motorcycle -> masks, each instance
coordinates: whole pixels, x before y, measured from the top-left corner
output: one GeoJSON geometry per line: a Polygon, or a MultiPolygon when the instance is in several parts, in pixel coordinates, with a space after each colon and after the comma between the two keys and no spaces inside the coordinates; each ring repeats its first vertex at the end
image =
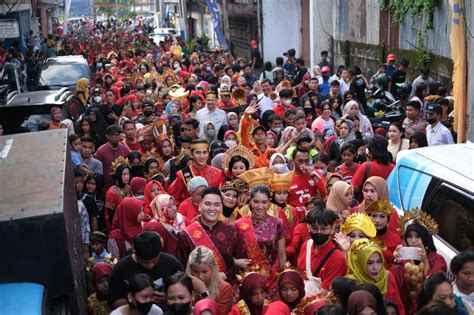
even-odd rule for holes
{"type": "Polygon", "coordinates": [[[402,102],[399,100],[385,106],[383,113],[379,111],[380,114],[374,117],[369,118],[370,121],[374,129],[379,128],[383,128],[387,130],[392,122],[398,121],[402,122],[406,116],[406,113],[403,106],[402,102]]]}

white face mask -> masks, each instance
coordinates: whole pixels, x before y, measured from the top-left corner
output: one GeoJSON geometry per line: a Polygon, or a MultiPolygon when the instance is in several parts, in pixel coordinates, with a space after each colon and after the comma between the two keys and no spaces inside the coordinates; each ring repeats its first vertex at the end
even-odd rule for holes
{"type": "Polygon", "coordinates": [[[224,142],[227,147],[230,148],[231,148],[237,145],[237,144],[236,140],[227,140],[224,142]]]}
{"type": "Polygon", "coordinates": [[[94,102],[99,103],[102,101],[102,97],[100,96],[95,96],[94,98],[94,102]]]}
{"type": "Polygon", "coordinates": [[[272,165],[272,168],[275,173],[280,174],[284,174],[288,172],[288,168],[286,164],[281,163],[277,163],[277,164],[272,165]]]}
{"type": "Polygon", "coordinates": [[[309,85],[310,80],[309,82],[309,80],[305,80],[304,83],[305,85],[309,85]]]}
{"type": "Polygon", "coordinates": [[[291,100],[285,100],[284,99],[283,104],[287,106],[291,104],[291,100]]]}
{"type": "Polygon", "coordinates": [[[278,134],[279,133],[281,132],[281,128],[279,127],[277,128],[272,128],[272,131],[278,134]]]}

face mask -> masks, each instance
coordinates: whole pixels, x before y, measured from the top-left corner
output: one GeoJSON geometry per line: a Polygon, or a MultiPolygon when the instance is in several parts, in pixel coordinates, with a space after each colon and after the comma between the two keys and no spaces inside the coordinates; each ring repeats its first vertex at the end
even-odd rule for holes
{"type": "Polygon", "coordinates": [[[95,96],[94,98],[94,102],[99,103],[102,101],[102,97],[100,96],[95,96]]]}
{"type": "Polygon", "coordinates": [[[206,71],[209,72],[211,71],[211,67],[206,67],[206,71]]]}
{"type": "Polygon", "coordinates": [[[311,113],[312,112],[312,108],[304,108],[305,113],[311,113]]]}
{"type": "Polygon", "coordinates": [[[135,306],[138,311],[143,314],[148,314],[148,313],[151,309],[153,304],[152,302],[146,303],[141,303],[137,301],[135,301],[135,306]]]}
{"type": "Polygon", "coordinates": [[[180,303],[169,305],[168,304],[168,309],[173,313],[171,314],[179,315],[183,315],[187,313],[189,311],[190,307],[190,302],[186,303],[180,303]]]}
{"type": "Polygon", "coordinates": [[[309,80],[305,80],[304,83],[305,85],[309,85],[310,80],[309,82],[309,80]]]}
{"type": "Polygon", "coordinates": [[[284,174],[288,172],[288,169],[286,164],[281,163],[277,163],[277,164],[272,165],[272,168],[275,173],[280,174],[284,174]]]}
{"type": "Polygon", "coordinates": [[[278,135],[281,131],[281,128],[279,127],[277,128],[271,128],[273,132],[277,133],[278,135]]]}
{"type": "Polygon", "coordinates": [[[318,168],[317,171],[322,175],[326,175],[327,171],[326,169],[322,169],[318,168]]]}
{"type": "Polygon", "coordinates": [[[427,122],[431,125],[435,123],[436,121],[436,119],[434,118],[429,118],[431,119],[427,119],[427,122]]]}
{"type": "Polygon", "coordinates": [[[283,103],[286,107],[287,106],[291,104],[291,100],[284,100],[283,103]]]}
{"type": "Polygon", "coordinates": [[[227,147],[230,148],[231,148],[237,145],[237,142],[234,140],[227,140],[224,142],[227,147]]]}
{"type": "Polygon", "coordinates": [[[144,116],[149,117],[153,114],[153,111],[143,111],[144,116]]]}
{"type": "Polygon", "coordinates": [[[311,237],[314,243],[318,246],[324,245],[328,240],[329,238],[329,234],[317,233],[310,233],[311,235],[311,237]]]}
{"type": "Polygon", "coordinates": [[[212,130],[208,130],[207,132],[209,136],[214,137],[216,133],[216,132],[213,128],[212,130]]]}
{"type": "Polygon", "coordinates": [[[178,65],[177,63],[173,65],[174,69],[177,69],[179,67],[179,63],[178,65]]]}

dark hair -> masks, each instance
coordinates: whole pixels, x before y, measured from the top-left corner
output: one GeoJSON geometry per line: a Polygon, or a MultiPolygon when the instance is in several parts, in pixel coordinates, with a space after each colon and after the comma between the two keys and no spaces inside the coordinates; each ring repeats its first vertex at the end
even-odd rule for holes
{"type": "Polygon", "coordinates": [[[78,139],[80,139],[80,136],[76,134],[72,134],[68,136],[68,141],[71,146],[72,144],[72,143],[78,139]]]}
{"type": "Polygon", "coordinates": [[[144,231],[139,234],[135,237],[134,244],[134,250],[136,255],[141,259],[145,260],[149,260],[155,258],[160,255],[162,246],[160,237],[158,233],[151,231],[144,231]]]}
{"type": "Polygon", "coordinates": [[[328,155],[323,153],[319,153],[314,159],[313,163],[319,162],[323,163],[327,165],[330,163],[330,159],[328,155]]]}
{"type": "Polygon", "coordinates": [[[233,128],[229,125],[225,124],[220,126],[218,131],[217,134],[217,140],[222,141],[224,141],[224,137],[225,133],[229,130],[233,130],[233,128]]]}
{"type": "Polygon", "coordinates": [[[404,129],[401,122],[399,121],[394,121],[390,123],[389,127],[391,126],[395,126],[401,133],[402,134],[402,138],[403,138],[403,134],[405,130],[404,129]]]}
{"type": "Polygon", "coordinates": [[[122,127],[124,129],[126,128],[124,127],[128,124],[130,124],[134,126],[134,127],[136,126],[135,122],[130,120],[127,120],[123,122],[122,127]]]}
{"type": "Polygon", "coordinates": [[[295,62],[297,64],[304,65],[305,63],[304,59],[302,58],[297,58],[295,62]]]}
{"type": "Polygon", "coordinates": [[[400,315],[400,311],[398,307],[394,302],[390,301],[385,301],[385,309],[387,310],[388,307],[392,307],[395,308],[395,309],[398,315],[399,313],[400,315]]]}
{"type": "Polygon", "coordinates": [[[186,125],[190,125],[195,129],[199,128],[199,121],[197,119],[193,118],[189,118],[184,121],[185,126],[186,125]]]}
{"type": "Polygon", "coordinates": [[[333,80],[332,82],[331,80],[330,86],[340,86],[340,82],[337,80],[333,80]]]}
{"type": "Polygon", "coordinates": [[[276,65],[279,66],[284,64],[284,59],[281,57],[277,57],[276,60],[276,65]]]}
{"type": "Polygon", "coordinates": [[[322,50],[320,54],[321,56],[325,55],[326,57],[328,55],[328,51],[326,50],[322,50]]]}
{"type": "MultiPolygon", "coordinates": [[[[320,211],[324,210],[325,206],[325,202],[322,198],[318,197],[311,197],[305,204],[305,206],[307,209],[309,204],[314,204],[315,206],[315,208],[308,209],[309,212],[314,211],[320,211]]],[[[306,222],[306,217],[304,219],[306,222]]]]}
{"type": "Polygon", "coordinates": [[[354,280],[343,277],[338,277],[333,280],[331,286],[334,293],[339,299],[341,303],[341,305],[345,308],[347,308],[347,303],[350,295],[353,291],[357,284],[354,280]]]}
{"type": "Polygon", "coordinates": [[[90,180],[94,180],[96,184],[96,189],[95,193],[99,192],[101,191],[103,186],[104,186],[104,176],[101,174],[97,173],[93,173],[85,176],[84,185],[86,192],[87,190],[87,184],[90,180]]]}
{"type": "Polygon", "coordinates": [[[146,288],[150,287],[154,288],[153,280],[149,275],[142,273],[138,273],[133,276],[128,282],[127,291],[129,293],[134,294],[143,290],[146,288]]]}
{"type": "Polygon", "coordinates": [[[294,118],[295,123],[297,120],[304,119],[306,120],[306,118],[305,114],[297,114],[294,118]]]}
{"type": "Polygon", "coordinates": [[[406,105],[406,107],[409,106],[413,107],[418,110],[420,110],[421,106],[421,105],[418,101],[412,100],[414,101],[409,101],[406,105]]]}
{"type": "Polygon", "coordinates": [[[386,315],[386,310],[384,306],[384,299],[379,289],[373,284],[365,283],[361,283],[363,284],[359,284],[354,288],[353,292],[361,290],[368,292],[373,296],[376,301],[377,305],[377,309],[375,310],[378,315],[386,315]]]}
{"type": "MultiPolygon", "coordinates": [[[[194,144],[207,144],[207,145],[209,144],[207,140],[201,139],[196,139],[191,141],[191,145],[193,145],[194,144]]],[[[191,152],[195,151],[194,150],[192,147],[192,146],[191,147],[191,152]]]]}
{"type": "Polygon", "coordinates": [[[286,118],[291,115],[296,115],[296,110],[292,109],[287,109],[285,112],[284,117],[286,118]]]}
{"type": "Polygon", "coordinates": [[[74,178],[78,177],[82,177],[84,179],[83,175],[79,170],[75,169],[74,170],[74,178]]]}
{"type": "Polygon", "coordinates": [[[310,154],[308,149],[304,147],[296,147],[294,151],[292,152],[292,156],[291,156],[293,160],[295,159],[296,155],[298,152],[310,154]]]}
{"type": "Polygon", "coordinates": [[[93,137],[89,136],[81,136],[83,137],[79,137],[81,138],[81,142],[89,142],[95,144],[95,141],[93,137]]]}
{"type": "Polygon", "coordinates": [[[270,124],[274,122],[275,121],[282,121],[281,117],[275,114],[272,114],[268,119],[268,123],[270,124]]]}
{"type": "Polygon", "coordinates": [[[429,74],[430,72],[430,68],[427,66],[422,67],[420,69],[420,73],[425,74],[429,74]]]}
{"type": "Polygon", "coordinates": [[[254,198],[256,193],[261,193],[267,195],[268,199],[271,199],[271,194],[269,189],[268,186],[261,184],[257,184],[259,185],[256,185],[250,189],[250,199],[252,199],[254,198]]]}
{"type": "Polygon", "coordinates": [[[49,129],[50,127],[50,122],[47,120],[41,120],[38,124],[38,131],[44,131],[49,129]]]}
{"type": "Polygon", "coordinates": [[[236,155],[231,158],[229,162],[229,170],[231,170],[233,166],[236,162],[243,162],[246,168],[246,170],[249,170],[250,166],[249,161],[243,157],[238,155],[236,155]]]}
{"type": "Polygon", "coordinates": [[[269,83],[271,86],[271,81],[269,79],[265,79],[261,81],[261,85],[263,85],[265,83],[269,83]]]}
{"type": "Polygon", "coordinates": [[[270,61],[266,61],[268,62],[265,62],[264,66],[264,70],[267,71],[271,71],[272,69],[272,63],[270,61]]]}
{"type": "Polygon", "coordinates": [[[311,143],[312,141],[310,137],[308,136],[303,136],[301,137],[297,140],[296,145],[297,147],[301,145],[303,143],[311,143]]]}
{"type": "Polygon", "coordinates": [[[351,143],[348,143],[344,144],[341,148],[341,156],[344,151],[349,150],[352,154],[356,155],[357,151],[356,147],[351,143]]]}
{"type": "Polygon", "coordinates": [[[326,225],[333,225],[338,217],[336,213],[332,210],[326,208],[326,209],[321,210],[317,211],[310,211],[307,216],[306,219],[307,219],[307,223],[311,225],[313,224],[326,225]]]}
{"type": "Polygon", "coordinates": [[[318,309],[316,315],[347,315],[347,311],[346,310],[343,306],[336,304],[327,304],[318,309]]]}
{"type": "Polygon", "coordinates": [[[451,260],[450,267],[451,272],[455,275],[459,273],[466,263],[474,261],[474,251],[463,251],[458,254],[451,260]]]}
{"type": "Polygon", "coordinates": [[[407,58],[402,58],[400,61],[400,65],[402,65],[406,67],[408,67],[410,63],[409,60],[405,59],[407,58]]]}
{"type": "Polygon", "coordinates": [[[418,311],[422,309],[425,305],[429,303],[433,296],[438,286],[444,283],[451,283],[444,273],[439,271],[434,273],[427,279],[425,281],[416,299],[416,310],[418,311]]]}
{"type": "Polygon", "coordinates": [[[164,292],[167,293],[169,288],[174,285],[176,284],[180,284],[184,286],[189,292],[191,295],[193,291],[193,286],[191,277],[185,273],[181,271],[179,271],[165,280],[164,288],[164,292]]]}
{"type": "Polygon", "coordinates": [[[384,137],[379,135],[375,135],[369,142],[367,145],[367,149],[368,149],[370,154],[372,157],[372,159],[382,164],[388,165],[391,161],[391,157],[389,153],[387,148],[388,146],[388,140],[384,137]]]}
{"type": "Polygon", "coordinates": [[[211,194],[216,195],[218,195],[222,203],[222,196],[220,190],[216,187],[206,187],[201,193],[201,197],[202,199],[206,196],[211,194]]]}
{"type": "Polygon", "coordinates": [[[417,312],[417,315],[455,315],[457,314],[456,310],[453,309],[441,301],[432,301],[426,305],[421,309],[417,312]]]}

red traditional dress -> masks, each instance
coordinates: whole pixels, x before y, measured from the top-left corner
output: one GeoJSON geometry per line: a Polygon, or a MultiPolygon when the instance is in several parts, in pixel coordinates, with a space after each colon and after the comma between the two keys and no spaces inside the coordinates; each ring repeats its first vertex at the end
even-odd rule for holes
{"type": "Polygon", "coordinates": [[[398,234],[393,232],[389,230],[387,230],[385,234],[379,235],[376,236],[376,239],[381,242],[380,246],[381,246],[383,253],[384,258],[385,266],[386,269],[390,269],[393,263],[394,257],[393,258],[393,253],[397,246],[402,244],[401,238],[398,234]]]}
{"type": "Polygon", "coordinates": [[[324,199],[326,198],[327,194],[325,187],[325,181],[323,176],[321,176],[321,179],[316,182],[313,179],[310,174],[306,174],[300,175],[294,174],[290,185],[290,189],[288,197],[288,203],[293,206],[297,208],[299,217],[302,220],[305,216],[305,204],[313,197],[320,195],[324,199]]]}
{"type": "Polygon", "coordinates": [[[188,198],[182,202],[179,206],[178,208],[178,212],[182,214],[184,216],[191,221],[197,216],[200,214],[199,210],[199,206],[192,203],[191,198],[188,198]]]}
{"type": "Polygon", "coordinates": [[[177,173],[175,181],[171,184],[168,190],[170,195],[179,203],[183,202],[185,199],[190,197],[190,195],[187,188],[187,184],[193,177],[198,176],[204,177],[208,183],[208,187],[218,187],[224,184],[224,179],[222,171],[220,169],[207,165],[202,168],[198,168],[195,164],[192,164],[177,173]]]}
{"type": "Polygon", "coordinates": [[[111,227],[114,216],[115,210],[125,197],[133,196],[129,185],[124,186],[126,187],[121,188],[115,185],[113,185],[107,190],[105,198],[105,205],[106,209],[105,213],[106,229],[109,232],[111,227]]]}

